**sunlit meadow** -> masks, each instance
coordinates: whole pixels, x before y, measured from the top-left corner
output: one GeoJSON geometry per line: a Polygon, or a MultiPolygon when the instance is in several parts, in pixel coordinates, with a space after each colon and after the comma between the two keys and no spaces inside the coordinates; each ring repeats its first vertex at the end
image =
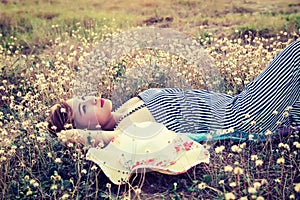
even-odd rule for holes
{"type": "MultiPolygon", "coordinates": [[[[116,186],[110,183],[98,166],[85,159],[86,148],[76,144],[65,145],[49,134],[46,128],[46,119],[49,113],[49,106],[61,100],[71,97],[76,73],[90,52],[104,39],[122,31],[113,26],[113,21],[109,21],[105,22],[100,26],[92,21],[88,25],[78,22],[72,29],[67,31],[59,25],[54,24],[49,32],[51,39],[47,47],[40,53],[28,53],[15,36],[11,36],[7,41],[0,46],[0,106],[0,194],[2,199],[95,199],[99,198],[116,199],[251,199],[300,199],[300,193],[300,160],[299,151],[300,145],[298,132],[291,132],[286,136],[278,136],[271,132],[267,134],[268,140],[261,142],[237,143],[229,140],[215,143],[204,143],[211,153],[211,162],[194,167],[186,173],[178,176],[163,175],[156,172],[149,173],[144,176],[138,175],[132,178],[129,183],[122,186],[116,186]]],[[[202,34],[201,29],[195,38],[213,58],[226,84],[225,92],[233,95],[239,93],[249,81],[259,74],[273,57],[291,42],[299,38],[300,34],[299,30],[288,32],[282,31],[271,37],[258,37],[253,33],[249,32],[245,33],[238,30],[229,37],[216,38],[212,33],[202,34]]],[[[149,56],[162,62],[157,55],[150,51],[140,51],[124,56],[117,65],[113,66],[105,73],[105,77],[99,85],[102,92],[110,92],[119,77],[120,67],[129,68],[140,63],[148,62],[149,56]]],[[[200,74],[196,72],[192,66],[185,66],[183,59],[178,58],[161,51],[170,58],[162,61],[172,63],[172,67],[178,67],[178,72],[186,78],[196,88],[201,88],[200,74]]],[[[140,90],[155,86],[163,85],[141,85],[140,90]]],[[[133,95],[137,91],[131,91],[133,95]]]]}

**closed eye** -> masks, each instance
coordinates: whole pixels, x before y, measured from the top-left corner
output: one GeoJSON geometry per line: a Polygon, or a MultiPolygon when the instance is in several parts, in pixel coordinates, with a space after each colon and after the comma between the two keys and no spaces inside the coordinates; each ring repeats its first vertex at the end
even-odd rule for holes
{"type": "Polygon", "coordinates": [[[83,105],[82,108],[84,115],[86,112],[86,105],[83,105]]]}

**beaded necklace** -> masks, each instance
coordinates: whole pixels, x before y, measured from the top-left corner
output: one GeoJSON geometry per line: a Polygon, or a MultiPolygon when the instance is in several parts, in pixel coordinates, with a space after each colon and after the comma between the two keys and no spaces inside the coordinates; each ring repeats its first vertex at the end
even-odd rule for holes
{"type": "Polygon", "coordinates": [[[118,126],[122,120],[135,112],[141,109],[142,108],[147,107],[145,106],[147,105],[144,104],[140,105],[133,109],[132,110],[121,117],[115,127],[115,128],[118,127],[118,126]]]}

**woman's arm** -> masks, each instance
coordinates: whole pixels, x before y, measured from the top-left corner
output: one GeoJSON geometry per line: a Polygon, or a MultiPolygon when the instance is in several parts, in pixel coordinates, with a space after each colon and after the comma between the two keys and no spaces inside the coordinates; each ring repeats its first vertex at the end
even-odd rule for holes
{"type": "Polygon", "coordinates": [[[57,134],[59,139],[63,142],[70,143],[79,143],[84,145],[87,146],[97,147],[98,146],[103,147],[109,143],[116,135],[117,133],[114,131],[93,130],[92,130],[72,129],[70,130],[61,131],[61,132],[57,134]]]}

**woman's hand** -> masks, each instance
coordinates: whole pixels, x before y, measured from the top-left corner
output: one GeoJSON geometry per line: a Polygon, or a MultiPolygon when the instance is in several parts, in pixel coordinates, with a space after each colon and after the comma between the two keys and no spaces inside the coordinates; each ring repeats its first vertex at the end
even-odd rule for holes
{"type": "Polygon", "coordinates": [[[57,134],[58,138],[61,142],[68,143],[75,143],[75,144],[79,143],[85,145],[87,145],[87,143],[81,135],[80,137],[78,130],[76,129],[72,129],[68,130],[63,130],[57,134]]]}
{"type": "Polygon", "coordinates": [[[63,142],[68,143],[78,143],[82,144],[86,146],[97,147],[103,148],[106,145],[115,137],[116,133],[113,131],[92,130],[73,129],[69,130],[64,130],[57,134],[59,139],[63,142]]]}

